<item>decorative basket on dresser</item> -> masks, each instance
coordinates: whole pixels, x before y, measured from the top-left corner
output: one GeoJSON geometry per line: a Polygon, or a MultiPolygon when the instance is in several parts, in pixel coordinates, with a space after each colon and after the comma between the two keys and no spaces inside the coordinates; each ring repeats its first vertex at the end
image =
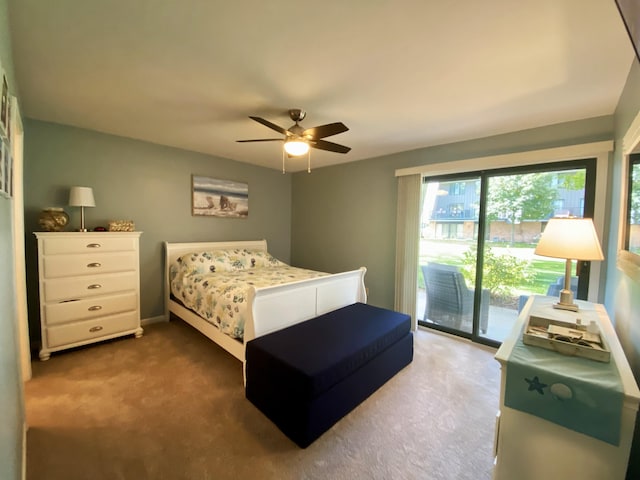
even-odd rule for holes
{"type": "Polygon", "coordinates": [[[39,355],[41,360],[48,360],[53,352],[130,334],[140,337],[143,333],[140,323],[139,276],[139,238],[142,232],[37,232],[40,308],[42,345],[39,355]]]}

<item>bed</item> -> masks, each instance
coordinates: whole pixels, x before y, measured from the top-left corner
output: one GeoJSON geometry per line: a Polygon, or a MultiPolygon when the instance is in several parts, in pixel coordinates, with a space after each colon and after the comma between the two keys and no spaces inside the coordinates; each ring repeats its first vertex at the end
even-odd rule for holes
{"type": "MultiPolygon", "coordinates": [[[[189,268],[211,269],[216,274],[225,269],[225,265],[231,263],[234,271],[244,269],[240,262],[250,261],[254,272],[261,268],[278,268],[285,265],[269,255],[266,240],[250,241],[181,243],[165,242],[165,274],[164,278],[165,306],[165,316],[168,321],[171,313],[188,323],[241,361],[245,362],[245,345],[250,340],[310,319],[344,306],[359,302],[366,303],[366,292],[364,284],[365,268],[334,274],[318,272],[302,273],[293,267],[285,266],[297,271],[293,273],[285,269],[287,278],[280,278],[277,282],[286,282],[263,287],[264,281],[256,281],[246,289],[246,298],[242,299],[245,309],[242,328],[230,325],[225,321],[220,321],[219,315],[206,312],[201,308],[191,309],[179,297],[189,297],[190,290],[172,296],[172,279],[174,287],[182,282],[182,278],[177,279],[184,262],[190,262],[189,268]],[[232,256],[224,251],[235,251],[232,256]],[[250,252],[248,261],[244,252],[250,252]],[[236,333],[235,337],[224,331],[236,333]],[[204,261],[205,267],[199,267],[204,261]]],[[[200,283],[208,281],[202,276],[200,283]]]]}

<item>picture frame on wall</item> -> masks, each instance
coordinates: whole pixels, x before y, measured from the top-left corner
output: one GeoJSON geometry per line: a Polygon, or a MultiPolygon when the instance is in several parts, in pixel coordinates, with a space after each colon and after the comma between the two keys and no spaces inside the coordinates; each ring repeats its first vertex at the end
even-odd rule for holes
{"type": "Polygon", "coordinates": [[[9,197],[8,186],[10,182],[8,180],[8,160],[5,166],[5,151],[7,151],[7,145],[4,137],[0,135],[0,196],[7,198],[9,197]]]}
{"type": "Polygon", "coordinates": [[[246,218],[248,215],[248,199],[249,195],[247,183],[230,180],[218,179],[206,176],[198,175],[192,175],[192,216],[209,216],[225,218],[246,218]]]}
{"type": "Polygon", "coordinates": [[[13,195],[13,160],[10,146],[6,139],[7,138],[0,137],[0,194],[6,198],[11,198],[13,195]]]}
{"type": "Polygon", "coordinates": [[[10,101],[9,100],[9,94],[8,83],[6,75],[3,69],[0,66],[1,83],[0,92],[0,134],[8,139],[9,129],[9,123],[10,119],[9,108],[10,101]]]}
{"type": "Polygon", "coordinates": [[[14,194],[14,173],[13,175],[14,166],[12,150],[8,144],[6,159],[7,161],[6,166],[7,176],[5,180],[6,184],[6,189],[8,197],[12,198],[14,194]]]}
{"type": "Polygon", "coordinates": [[[12,130],[13,126],[12,113],[12,98],[9,94],[7,104],[7,122],[6,137],[8,141],[9,145],[13,145],[12,130]]]}

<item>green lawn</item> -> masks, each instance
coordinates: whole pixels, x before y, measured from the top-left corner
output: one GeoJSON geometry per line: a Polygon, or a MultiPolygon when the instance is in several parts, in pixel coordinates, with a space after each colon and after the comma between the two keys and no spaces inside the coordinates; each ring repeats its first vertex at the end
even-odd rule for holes
{"type": "MultiPolygon", "coordinates": [[[[513,286],[515,293],[521,293],[546,294],[549,285],[556,282],[557,278],[564,275],[565,267],[565,261],[560,259],[545,259],[532,255],[535,245],[525,244],[512,245],[491,243],[490,248],[496,253],[514,256],[528,261],[532,274],[529,282],[513,286]]],[[[469,250],[470,242],[423,240],[421,252],[429,252],[420,256],[420,264],[434,262],[463,267],[462,258],[464,251],[469,250]]],[[[424,280],[419,268],[418,275],[418,283],[420,288],[424,288],[424,280]]]]}
{"type": "Polygon", "coordinates": [[[532,283],[529,287],[532,292],[545,295],[549,284],[555,283],[558,277],[564,275],[565,269],[565,261],[539,260],[536,259],[532,261],[532,268],[535,273],[534,279],[532,283]]]}

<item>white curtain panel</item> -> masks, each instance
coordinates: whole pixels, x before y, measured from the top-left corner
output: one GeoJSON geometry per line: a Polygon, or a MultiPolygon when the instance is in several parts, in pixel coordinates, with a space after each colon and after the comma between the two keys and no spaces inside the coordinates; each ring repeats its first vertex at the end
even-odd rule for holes
{"type": "Polygon", "coordinates": [[[417,174],[398,177],[397,225],[396,230],[396,257],[394,310],[411,315],[413,331],[417,328],[416,304],[417,286],[417,272],[419,249],[420,205],[422,176],[417,174]]]}

